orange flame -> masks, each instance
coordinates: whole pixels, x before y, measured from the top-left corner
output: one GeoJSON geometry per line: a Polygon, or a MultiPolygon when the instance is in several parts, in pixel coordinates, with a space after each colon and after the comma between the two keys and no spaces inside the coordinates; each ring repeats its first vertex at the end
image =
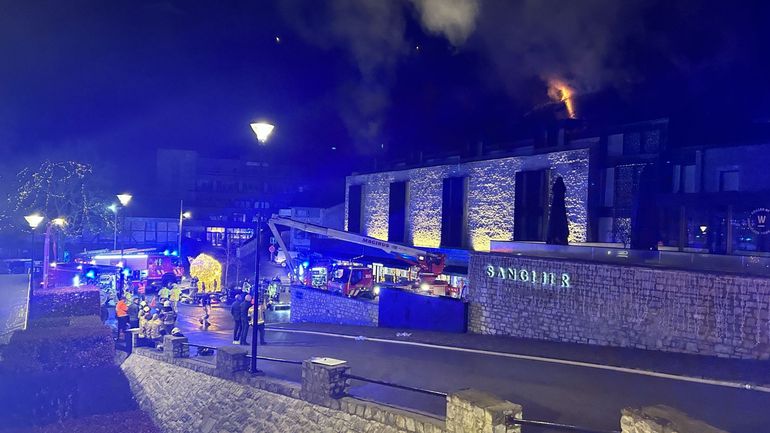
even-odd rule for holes
{"type": "Polygon", "coordinates": [[[575,93],[573,88],[572,88],[563,81],[559,79],[550,79],[548,83],[549,86],[548,91],[548,96],[553,100],[557,102],[563,102],[565,106],[569,118],[576,118],[575,109],[573,99],[575,93]]]}

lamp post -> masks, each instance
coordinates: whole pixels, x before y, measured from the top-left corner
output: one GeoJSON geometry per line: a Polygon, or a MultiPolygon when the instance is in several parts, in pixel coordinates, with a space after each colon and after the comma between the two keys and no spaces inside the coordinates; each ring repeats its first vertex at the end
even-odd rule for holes
{"type": "Polygon", "coordinates": [[[48,284],[50,263],[49,256],[50,258],[50,241],[52,228],[55,226],[62,227],[66,224],[66,220],[61,217],[50,220],[47,224],[45,234],[44,247],[43,270],[43,288],[48,288],[48,284]]]}
{"type": "MultiPolygon", "coordinates": [[[[261,305],[260,294],[261,290],[261,286],[259,278],[260,251],[261,209],[261,203],[257,208],[257,220],[255,234],[256,239],[255,258],[255,285],[254,308],[252,331],[250,372],[253,374],[261,373],[257,368],[257,330],[259,310],[261,305]]],[[[251,127],[258,140],[258,145],[264,145],[274,129],[274,125],[264,122],[255,122],[250,124],[251,127]]],[[[261,161],[257,161],[261,163],[258,174],[258,188],[262,188],[263,179],[261,161]]]]}
{"type": "Polygon", "coordinates": [[[28,292],[28,302],[33,292],[34,266],[34,252],[35,230],[40,224],[44,219],[44,217],[36,213],[34,213],[24,217],[29,226],[31,230],[32,239],[31,254],[30,277],[28,292]]]}
{"type": "Polygon", "coordinates": [[[180,200],[179,224],[178,239],[177,252],[177,256],[180,260],[179,264],[183,263],[182,258],[182,243],[183,223],[184,219],[188,219],[192,216],[191,212],[183,210],[183,200],[180,200]]]}
{"type": "MultiPolygon", "coordinates": [[[[113,204],[108,207],[115,215],[114,235],[113,246],[113,250],[117,250],[118,226],[118,214],[119,210],[128,205],[132,198],[132,195],[125,193],[116,195],[121,205],[113,204]]],[[[122,251],[121,254],[122,257],[122,251]]]]}

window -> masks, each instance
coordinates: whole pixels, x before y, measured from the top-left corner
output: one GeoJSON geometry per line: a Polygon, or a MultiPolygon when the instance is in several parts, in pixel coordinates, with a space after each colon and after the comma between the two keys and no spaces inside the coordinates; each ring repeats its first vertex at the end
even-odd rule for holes
{"type": "Polygon", "coordinates": [[[355,233],[361,233],[362,204],[362,185],[351,185],[348,189],[348,224],[347,231],[355,233]]]}
{"type": "Polygon", "coordinates": [[[521,171],[516,173],[515,186],[514,221],[514,239],[521,241],[541,241],[545,239],[545,218],[548,190],[547,173],[545,169],[535,171],[521,171]]]}
{"type": "Polygon", "coordinates": [[[395,182],[390,184],[389,210],[388,231],[388,240],[395,242],[404,242],[405,238],[405,220],[406,212],[407,186],[407,182],[395,182]]]}
{"type": "Polygon", "coordinates": [[[720,191],[726,192],[727,191],[739,191],[739,170],[724,170],[720,172],[720,191]]]}
{"type": "Polygon", "coordinates": [[[206,227],[206,239],[212,246],[219,247],[223,246],[224,241],[225,229],[224,227],[206,227]]]}
{"type": "Polygon", "coordinates": [[[466,195],[466,183],[464,177],[453,177],[444,179],[443,183],[442,212],[441,245],[445,247],[462,247],[464,238],[465,197],[466,195]]]}

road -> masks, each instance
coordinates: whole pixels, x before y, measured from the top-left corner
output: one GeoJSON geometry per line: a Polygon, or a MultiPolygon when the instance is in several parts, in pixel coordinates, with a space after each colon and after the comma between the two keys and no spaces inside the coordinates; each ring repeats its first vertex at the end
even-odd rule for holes
{"type": "Polygon", "coordinates": [[[0,303],[0,344],[6,343],[13,330],[20,329],[24,326],[25,315],[27,306],[28,286],[29,282],[28,275],[20,275],[13,274],[9,275],[0,275],[0,296],[2,300],[0,303]]]}
{"type": "MultiPolygon", "coordinates": [[[[523,405],[525,417],[610,430],[619,429],[620,410],[624,407],[638,407],[660,404],[669,405],[731,433],[754,433],[767,430],[770,423],[770,393],[665,379],[621,372],[503,357],[492,354],[462,352],[432,347],[423,347],[269,330],[267,334],[269,345],[259,347],[259,355],[288,359],[301,360],[316,356],[327,356],[349,361],[352,374],[446,392],[471,387],[487,391],[513,402],[523,405]]],[[[226,308],[215,308],[212,315],[213,325],[204,331],[198,326],[197,317],[201,308],[186,306],[180,310],[179,325],[192,343],[216,346],[232,343],[232,321],[226,308]]],[[[444,416],[446,402],[440,398],[369,384],[354,382],[351,395],[444,416]]],[[[300,380],[299,366],[262,361],[258,367],[269,375],[293,381],[300,380]]],[[[539,433],[548,430],[529,428],[524,432],[539,433]]],[[[268,316],[268,322],[278,318],[268,316]]]]}

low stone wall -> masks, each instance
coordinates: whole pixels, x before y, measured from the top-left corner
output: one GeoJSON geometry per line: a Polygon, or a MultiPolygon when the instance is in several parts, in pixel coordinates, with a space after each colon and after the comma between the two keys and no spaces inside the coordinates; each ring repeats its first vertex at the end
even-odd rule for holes
{"type": "Polygon", "coordinates": [[[747,359],[770,359],[770,279],[635,266],[629,266],[485,253],[472,253],[469,269],[469,328],[470,332],[568,342],[638,348],[747,359]]]}
{"type": "Polygon", "coordinates": [[[723,430],[718,429],[706,424],[701,421],[690,418],[685,414],[675,409],[665,406],[660,405],[636,409],[622,409],[621,428],[622,433],[729,433],[723,430]]]}
{"type": "Polygon", "coordinates": [[[369,300],[350,298],[333,294],[326,291],[312,288],[291,287],[291,323],[327,323],[378,327],[378,304],[369,300]]]}
{"type": "MultiPolygon", "coordinates": [[[[154,421],[167,433],[186,432],[216,433],[255,432],[348,432],[352,433],[377,432],[390,433],[407,432],[444,433],[444,421],[415,413],[339,395],[346,387],[322,386],[324,366],[314,365],[315,374],[303,380],[303,385],[262,376],[254,376],[242,371],[226,371],[222,367],[238,370],[243,368],[240,362],[233,362],[237,349],[224,353],[227,359],[224,363],[217,359],[216,366],[189,359],[171,357],[166,354],[146,349],[137,349],[121,366],[127,377],[137,401],[142,408],[153,414],[154,421]],[[328,398],[319,398],[318,390],[329,393],[328,398]]],[[[330,367],[334,373],[341,367],[330,367]]]]}

